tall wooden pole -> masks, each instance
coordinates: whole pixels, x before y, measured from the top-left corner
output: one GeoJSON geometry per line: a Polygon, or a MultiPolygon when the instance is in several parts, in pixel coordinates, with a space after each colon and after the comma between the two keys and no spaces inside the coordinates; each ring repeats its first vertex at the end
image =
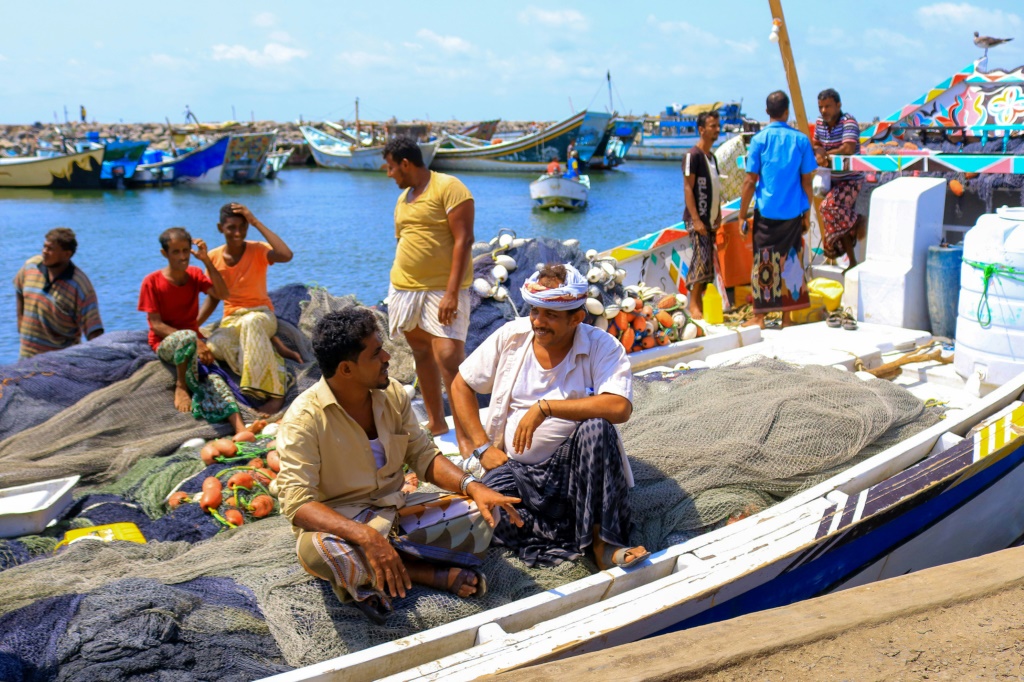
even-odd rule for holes
{"type": "MultiPolygon", "coordinates": [[[[809,136],[811,135],[810,127],[805,108],[788,32],[788,28],[784,18],[781,0],[768,0],[773,19],[780,22],[778,43],[789,89],[791,102],[797,122],[797,127],[809,136]]],[[[816,220],[818,224],[821,238],[823,245],[825,240],[825,232],[820,210],[821,199],[813,198],[812,204],[816,220]]]]}

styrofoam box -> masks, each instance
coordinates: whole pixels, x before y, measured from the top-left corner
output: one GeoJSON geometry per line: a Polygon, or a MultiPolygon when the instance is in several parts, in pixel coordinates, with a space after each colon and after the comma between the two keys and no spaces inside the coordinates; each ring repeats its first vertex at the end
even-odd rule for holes
{"type": "Polygon", "coordinates": [[[8,488],[0,489],[0,537],[7,538],[40,533],[72,503],[72,490],[81,477],[75,476],[68,477],[8,488]]]}

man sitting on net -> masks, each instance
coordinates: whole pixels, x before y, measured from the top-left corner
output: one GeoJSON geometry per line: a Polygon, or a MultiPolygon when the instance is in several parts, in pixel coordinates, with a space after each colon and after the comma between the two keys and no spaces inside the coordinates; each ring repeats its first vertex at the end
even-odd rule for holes
{"type": "Polygon", "coordinates": [[[329,581],[341,602],[352,600],[372,621],[382,623],[391,607],[389,597],[404,596],[414,582],[465,597],[484,594],[486,586],[478,555],[487,550],[499,506],[507,512],[512,523],[522,523],[512,505],[520,500],[496,493],[438,453],[431,437],[418,423],[402,385],[388,376],[389,354],[384,350],[376,318],[368,308],[352,307],[324,315],[313,330],[312,346],[323,378],[299,396],[285,414],[276,440],[282,468],[275,482],[283,512],[293,524],[300,563],[313,575],[329,581]],[[469,498],[450,496],[421,503],[419,511],[407,505],[403,464],[437,487],[458,492],[469,498]]]}
{"type": "Polygon", "coordinates": [[[624,348],[610,335],[584,323],[588,283],[572,265],[547,265],[528,279],[520,292],[531,308],[529,317],[510,321],[485,340],[462,364],[453,386],[452,405],[476,448],[461,464],[467,470],[484,476],[485,484],[502,494],[523,498],[519,511],[525,525],[517,526],[501,521],[495,529],[495,542],[511,548],[527,565],[553,565],[580,557],[591,544],[599,568],[630,567],[650,554],[642,547],[628,547],[630,515],[627,494],[633,478],[615,424],[626,422],[632,411],[632,375],[624,348]],[[485,427],[480,420],[476,393],[492,394],[485,427]]]}

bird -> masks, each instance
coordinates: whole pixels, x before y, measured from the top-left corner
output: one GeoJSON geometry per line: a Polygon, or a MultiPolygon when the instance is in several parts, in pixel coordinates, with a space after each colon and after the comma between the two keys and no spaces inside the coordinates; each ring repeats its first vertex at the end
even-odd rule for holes
{"type": "Polygon", "coordinates": [[[980,36],[978,31],[974,31],[974,44],[978,47],[984,49],[984,56],[987,56],[988,49],[1013,40],[1013,38],[996,38],[988,36],[980,36]]]}

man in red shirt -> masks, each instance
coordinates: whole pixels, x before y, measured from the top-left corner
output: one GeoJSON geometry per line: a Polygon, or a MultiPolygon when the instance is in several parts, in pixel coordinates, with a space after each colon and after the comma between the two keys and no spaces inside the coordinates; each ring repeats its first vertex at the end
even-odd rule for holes
{"type": "Polygon", "coordinates": [[[141,285],[138,309],[147,313],[149,326],[149,342],[162,361],[175,365],[177,372],[174,403],[178,410],[213,423],[228,421],[237,434],[245,429],[237,403],[230,389],[220,376],[211,372],[200,372],[200,364],[207,366],[214,364],[214,358],[198,330],[199,293],[208,293],[220,299],[228,298],[228,290],[220,274],[210,261],[205,242],[200,239],[193,239],[185,228],[175,227],[164,231],[160,236],[161,252],[168,262],[167,266],[146,276],[141,285]],[[208,268],[209,278],[200,268],[188,265],[192,254],[208,268]]]}

